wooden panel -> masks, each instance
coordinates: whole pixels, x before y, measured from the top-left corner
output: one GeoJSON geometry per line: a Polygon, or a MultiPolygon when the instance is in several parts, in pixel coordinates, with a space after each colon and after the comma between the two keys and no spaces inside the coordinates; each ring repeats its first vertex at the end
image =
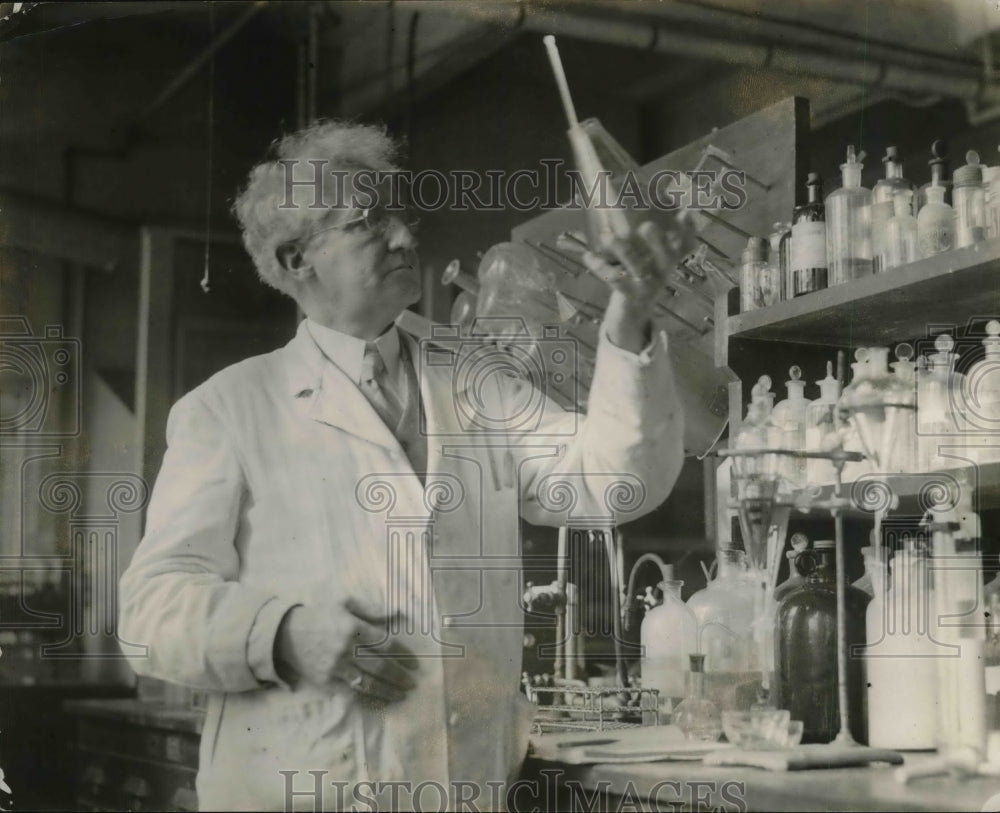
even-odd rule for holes
{"type": "Polygon", "coordinates": [[[763,340],[846,347],[870,344],[883,345],[926,336],[929,325],[965,325],[971,317],[1000,315],[1000,237],[969,247],[948,252],[879,274],[820,291],[764,309],[730,317],[727,321],[730,338],[763,340]]]}
{"type": "Polygon", "coordinates": [[[0,245],[19,248],[43,255],[70,261],[89,267],[105,271],[119,269],[134,270],[138,248],[138,229],[113,220],[49,201],[18,193],[0,192],[0,245]]]}

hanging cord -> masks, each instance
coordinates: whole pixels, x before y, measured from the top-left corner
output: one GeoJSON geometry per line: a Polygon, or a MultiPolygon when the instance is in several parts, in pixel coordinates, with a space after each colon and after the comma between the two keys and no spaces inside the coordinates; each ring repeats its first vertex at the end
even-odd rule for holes
{"type": "MultiPolygon", "coordinates": [[[[210,290],[210,259],[212,194],[214,139],[214,102],[215,60],[214,55],[210,58],[208,65],[208,78],[209,90],[208,107],[206,177],[205,212],[205,232],[203,276],[200,285],[204,293],[208,294],[210,290]]],[[[209,14],[210,42],[215,40],[215,31],[214,0],[210,0],[208,4],[209,14]]]]}

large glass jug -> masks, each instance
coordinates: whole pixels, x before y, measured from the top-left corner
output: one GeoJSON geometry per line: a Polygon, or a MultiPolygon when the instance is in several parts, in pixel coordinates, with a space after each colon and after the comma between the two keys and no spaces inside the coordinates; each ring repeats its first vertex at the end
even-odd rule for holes
{"type": "Polygon", "coordinates": [[[697,620],[698,638],[698,651],[705,654],[705,671],[709,697],[723,709],[746,708],[756,699],[760,683],[760,675],[754,668],[754,643],[753,624],[755,613],[756,582],[748,570],[744,551],[723,548],[717,555],[717,576],[707,586],[690,597],[687,603],[697,620]]]}
{"type": "MultiPolygon", "coordinates": [[[[775,699],[777,707],[789,710],[793,719],[801,719],[804,724],[803,742],[831,742],[839,731],[838,659],[836,577],[834,542],[816,541],[811,551],[802,552],[796,565],[806,577],[806,582],[783,599],[778,608],[775,635],[775,699]]],[[[847,651],[849,655],[847,670],[849,712],[854,740],[864,741],[864,726],[862,707],[864,695],[862,656],[849,654],[865,644],[865,613],[870,597],[853,586],[846,586],[845,595],[847,651]]]]}

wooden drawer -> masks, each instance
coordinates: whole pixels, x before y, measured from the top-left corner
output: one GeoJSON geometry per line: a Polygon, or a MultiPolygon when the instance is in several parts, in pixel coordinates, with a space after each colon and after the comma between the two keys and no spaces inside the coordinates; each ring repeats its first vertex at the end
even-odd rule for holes
{"type": "Polygon", "coordinates": [[[129,756],[177,764],[197,769],[198,761],[199,736],[191,733],[139,727],[95,719],[79,719],[78,724],[77,744],[80,750],[129,756]]]}
{"type": "Polygon", "coordinates": [[[130,757],[85,751],[78,754],[78,770],[76,786],[76,800],[81,807],[91,810],[119,811],[178,810],[196,810],[195,780],[196,770],[182,765],[130,757]]]}

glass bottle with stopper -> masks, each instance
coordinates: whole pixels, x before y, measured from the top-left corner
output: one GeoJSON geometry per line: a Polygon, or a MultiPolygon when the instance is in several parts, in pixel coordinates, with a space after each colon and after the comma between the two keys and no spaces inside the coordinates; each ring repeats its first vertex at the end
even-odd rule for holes
{"type": "Polygon", "coordinates": [[[963,416],[958,408],[958,401],[963,391],[963,376],[954,370],[959,354],[953,352],[954,340],[949,334],[939,334],[935,339],[935,352],[926,357],[924,364],[918,372],[917,381],[918,462],[922,470],[927,471],[956,466],[961,436],[960,431],[963,423],[963,416]]]}
{"type": "Polygon", "coordinates": [[[665,578],[658,585],[662,594],[662,601],[648,610],[642,622],[640,636],[642,648],[641,665],[641,677],[643,689],[658,689],[658,706],[661,714],[668,714],[685,692],[685,678],[688,670],[687,655],[696,648],[697,636],[697,622],[693,613],[681,598],[682,581],[673,579],[673,568],[667,565],[664,574],[665,578]]]}
{"type": "MultiPolygon", "coordinates": [[[[816,382],[820,391],[820,397],[810,403],[807,411],[805,435],[806,441],[806,450],[812,452],[827,452],[839,445],[841,441],[837,428],[839,423],[836,410],[841,391],[841,384],[833,375],[833,362],[826,362],[826,377],[816,382]]],[[[833,482],[835,472],[831,461],[817,458],[806,460],[806,476],[809,484],[821,484],[833,482]]]]}
{"type": "Polygon", "coordinates": [[[953,249],[955,245],[955,226],[954,209],[944,201],[947,189],[944,175],[946,159],[943,154],[943,143],[936,140],[932,146],[932,158],[929,162],[931,169],[931,182],[923,189],[926,199],[918,214],[917,224],[918,252],[923,259],[953,249]]]}
{"type": "MultiPolygon", "coordinates": [[[[763,449],[768,447],[769,435],[774,431],[770,421],[775,396],[771,389],[771,378],[763,374],[751,389],[751,401],[747,409],[747,413],[736,440],[736,448],[741,449],[763,449]]],[[[736,475],[765,474],[764,460],[762,457],[747,456],[734,459],[736,475]]]]}
{"type": "MultiPolygon", "coordinates": [[[[903,165],[895,146],[889,146],[882,160],[885,168],[885,177],[878,180],[872,191],[873,199],[871,213],[872,240],[874,271],[878,273],[891,267],[888,263],[888,223],[896,212],[896,195],[903,191],[913,192],[909,181],[903,177],[903,165]]],[[[907,207],[911,203],[907,198],[907,207]]]]}
{"type": "Polygon", "coordinates": [[[886,270],[913,262],[918,258],[917,233],[917,220],[911,213],[913,192],[907,188],[897,192],[893,201],[894,211],[887,223],[884,245],[884,264],[882,270],[886,270]]]}
{"type": "Polygon", "coordinates": [[[847,148],[847,160],[841,165],[843,186],[828,196],[825,203],[827,228],[827,259],[830,285],[842,284],[872,273],[871,191],[861,185],[864,153],[856,155],[853,145],[847,148]]]}
{"type": "Polygon", "coordinates": [[[827,225],[825,221],[825,209],[822,196],[822,179],[818,173],[809,173],[807,183],[808,202],[794,210],[789,253],[789,267],[791,279],[791,298],[826,288],[828,284],[827,225]]]}
{"type": "MultiPolygon", "coordinates": [[[[795,451],[804,451],[806,446],[806,430],[809,402],[804,396],[806,382],[801,380],[802,372],[798,366],[792,366],[789,371],[789,379],[786,383],[787,397],[775,406],[772,415],[772,420],[780,433],[780,440],[777,444],[780,448],[795,451]]],[[[805,485],[806,477],[806,459],[787,455],[782,455],[779,461],[779,473],[786,481],[790,488],[795,489],[805,485]]]]}
{"type": "Polygon", "coordinates": [[[966,155],[966,164],[956,169],[953,174],[953,204],[955,216],[955,245],[959,248],[970,246],[985,239],[986,231],[985,190],[983,179],[983,168],[980,162],[978,153],[970,150],[966,155]]]}

